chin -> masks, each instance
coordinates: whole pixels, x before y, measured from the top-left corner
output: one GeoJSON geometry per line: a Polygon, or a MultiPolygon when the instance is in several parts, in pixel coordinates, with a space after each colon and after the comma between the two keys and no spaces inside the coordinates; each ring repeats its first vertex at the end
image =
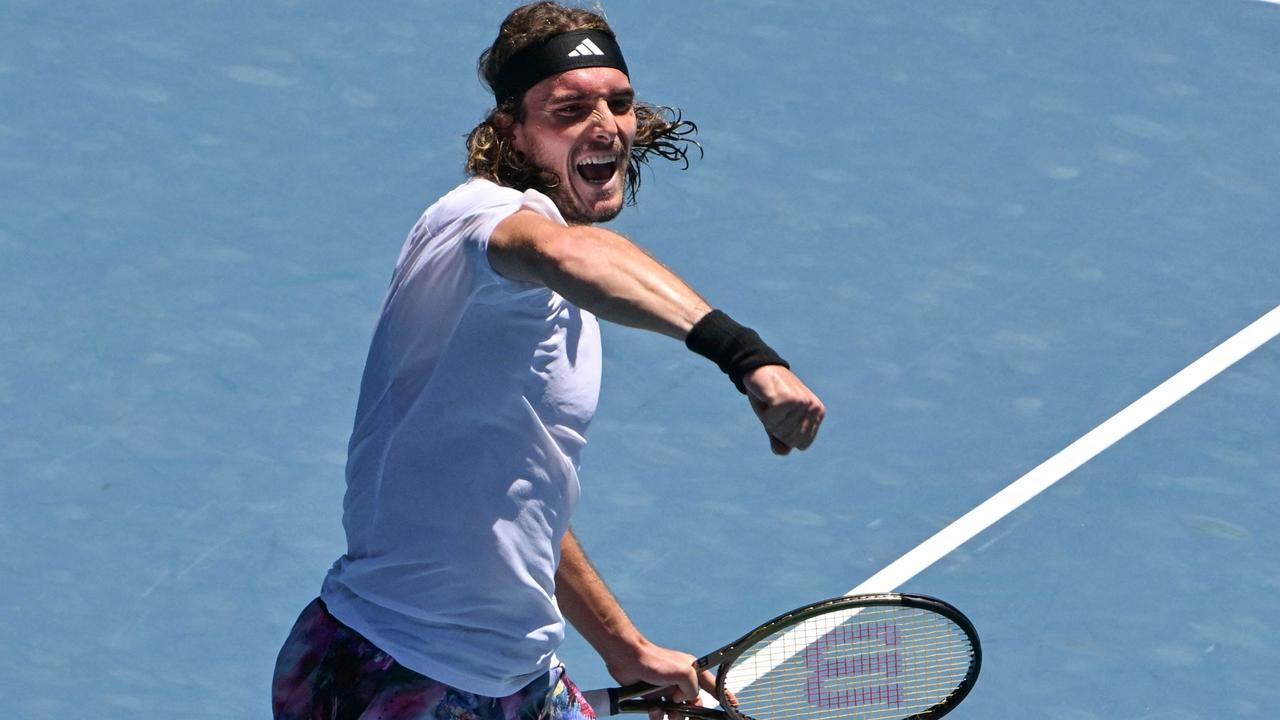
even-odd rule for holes
{"type": "Polygon", "coordinates": [[[623,204],[620,197],[615,201],[607,204],[597,206],[591,214],[591,219],[588,221],[594,223],[607,222],[615,218],[622,212],[623,204]]]}
{"type": "Polygon", "coordinates": [[[614,195],[591,202],[587,202],[578,196],[567,196],[567,193],[558,192],[551,196],[567,222],[580,224],[590,224],[607,222],[617,217],[622,211],[624,205],[621,190],[614,195]]]}

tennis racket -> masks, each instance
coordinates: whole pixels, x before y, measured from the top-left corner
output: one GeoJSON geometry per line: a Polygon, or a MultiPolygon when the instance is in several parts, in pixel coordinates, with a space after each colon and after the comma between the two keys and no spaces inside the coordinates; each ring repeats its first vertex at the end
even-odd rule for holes
{"type": "Polygon", "coordinates": [[[958,610],[943,601],[919,595],[891,593],[834,598],[804,606],[766,622],[737,640],[695,661],[699,671],[718,666],[715,693],[720,709],[672,703],[653,696],[661,689],[645,683],[586,692],[586,699],[601,716],[660,709],[674,717],[680,715],[711,720],[928,720],[946,715],[964,699],[976,681],[981,665],[980,641],[971,622],[958,610]]]}

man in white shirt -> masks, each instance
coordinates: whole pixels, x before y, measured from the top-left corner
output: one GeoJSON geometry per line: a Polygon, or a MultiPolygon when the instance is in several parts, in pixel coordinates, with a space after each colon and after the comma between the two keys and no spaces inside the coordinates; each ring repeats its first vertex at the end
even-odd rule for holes
{"type": "Polygon", "coordinates": [[[711,675],[694,673],[691,655],[653,645],[635,628],[589,563],[568,526],[579,493],[578,458],[598,396],[601,352],[596,317],[668,335],[715,362],[746,395],[778,455],[810,446],[824,415],[823,405],[758,336],[712,308],[680,279],[625,238],[593,225],[614,218],[638,184],[638,164],[653,155],[682,160],[689,126],[662,109],[637,103],[622,54],[604,18],[589,11],[540,2],[514,10],[481,60],[481,73],[495,93],[496,109],[468,138],[470,179],[428,208],[402,248],[370,348],[349,449],[344,521],[349,547],[326,576],[320,597],[304,610],[280,654],[272,690],[276,718],[402,718],[462,716],[499,720],[554,716],[554,720],[576,720],[593,716],[554,655],[568,619],[593,646],[619,683],[647,682],[666,688],[674,701],[696,702],[698,686],[711,687],[711,675]]]}

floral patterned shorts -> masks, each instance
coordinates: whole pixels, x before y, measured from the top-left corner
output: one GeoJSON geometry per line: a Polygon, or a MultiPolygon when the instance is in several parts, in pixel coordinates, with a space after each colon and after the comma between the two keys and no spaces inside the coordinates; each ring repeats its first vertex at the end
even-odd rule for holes
{"type": "Polygon", "coordinates": [[[482,696],[456,689],[405,668],[362,636],[337,621],[318,598],[303,610],[278,656],[272,687],[273,717],[284,720],[595,720],[595,713],[560,667],[509,696],[497,698],[482,696]]]}

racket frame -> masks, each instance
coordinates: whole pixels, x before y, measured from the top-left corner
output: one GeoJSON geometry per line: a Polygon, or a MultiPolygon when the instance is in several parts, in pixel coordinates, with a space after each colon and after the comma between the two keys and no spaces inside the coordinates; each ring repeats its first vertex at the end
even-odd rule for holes
{"type": "Polygon", "coordinates": [[[899,606],[925,610],[947,618],[965,633],[972,649],[972,657],[964,678],[954,691],[940,703],[901,720],[934,720],[947,714],[967,696],[975,683],[981,668],[982,653],[978,635],[971,621],[955,607],[939,599],[921,595],[902,593],[879,593],[837,597],[812,603],[780,615],[762,624],[738,639],[696,660],[693,665],[699,672],[718,666],[714,695],[722,710],[671,703],[661,703],[635,698],[661,688],[644,682],[608,690],[612,714],[660,709],[665,712],[710,720],[756,720],[739,712],[733,704],[726,702],[726,678],[734,662],[763,639],[818,615],[866,607],[899,606]]]}

